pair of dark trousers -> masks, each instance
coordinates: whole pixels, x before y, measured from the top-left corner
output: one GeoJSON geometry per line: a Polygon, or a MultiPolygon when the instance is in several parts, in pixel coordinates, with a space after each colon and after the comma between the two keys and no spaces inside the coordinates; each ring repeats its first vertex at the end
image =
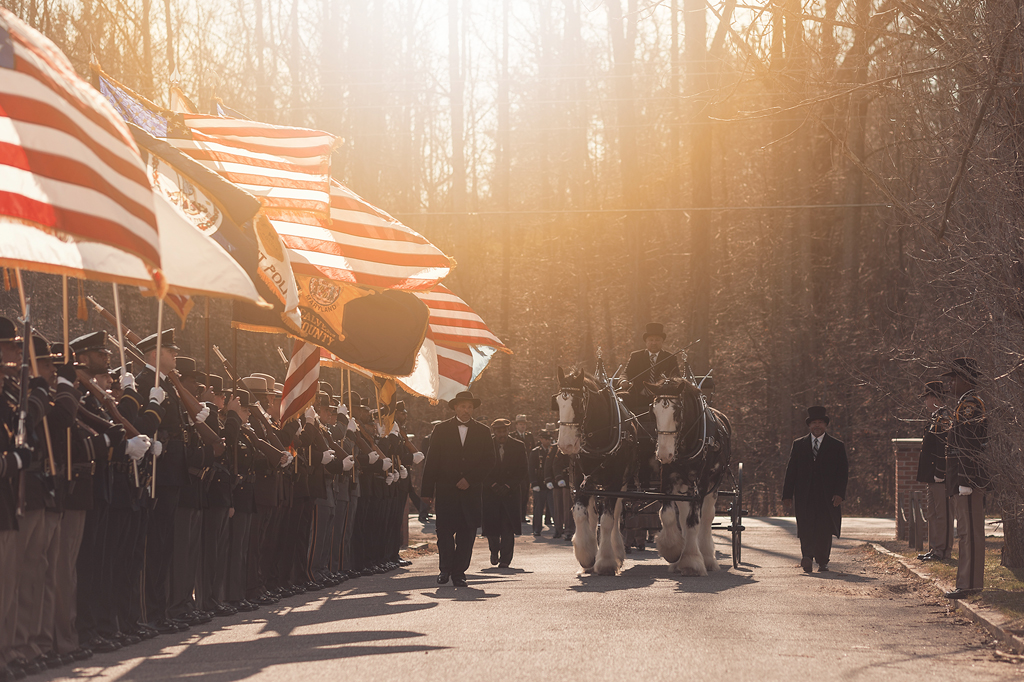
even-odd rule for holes
{"type": "Polygon", "coordinates": [[[5,665],[16,659],[9,657],[12,649],[14,639],[18,592],[17,587],[17,570],[19,563],[18,547],[19,543],[18,530],[0,531],[0,665],[5,665]]]}
{"type": "Polygon", "coordinates": [[[800,541],[802,558],[810,558],[817,562],[819,566],[825,566],[829,563],[832,544],[832,525],[830,516],[822,515],[798,520],[798,533],[800,541]]]}
{"type": "Polygon", "coordinates": [[[328,568],[329,572],[340,572],[342,568],[342,562],[344,542],[348,517],[348,512],[350,504],[348,500],[336,499],[329,542],[328,568]]]}
{"type": "Polygon", "coordinates": [[[272,522],[276,512],[276,507],[258,504],[251,520],[246,571],[246,599],[258,598],[267,590],[267,578],[265,571],[264,552],[272,522]]]}
{"type": "Polygon", "coordinates": [[[956,584],[957,589],[982,589],[984,582],[985,545],[984,522],[985,491],[976,489],[969,495],[956,495],[955,500],[957,517],[958,565],[956,584]]]}
{"type": "Polygon", "coordinates": [[[439,520],[437,531],[437,542],[439,557],[439,569],[441,573],[446,573],[454,577],[464,577],[470,565],[477,531],[476,527],[448,527],[439,520]]]}
{"type": "Polygon", "coordinates": [[[145,560],[148,529],[151,510],[148,506],[141,505],[137,508],[126,511],[130,516],[124,583],[120,584],[115,594],[118,605],[118,619],[130,628],[134,628],[147,619],[144,600],[145,588],[145,560]]]}
{"type": "Polygon", "coordinates": [[[229,543],[227,557],[224,598],[231,603],[244,600],[246,596],[246,589],[248,576],[247,563],[249,556],[249,544],[251,536],[251,526],[254,515],[252,512],[241,512],[237,510],[228,522],[229,534],[229,543]]]}
{"type": "Polygon", "coordinates": [[[200,609],[208,611],[215,610],[218,602],[224,600],[224,585],[227,567],[227,559],[229,544],[229,509],[225,507],[210,507],[203,510],[202,527],[203,546],[202,551],[202,569],[201,592],[198,600],[200,609]]]}
{"type": "Polygon", "coordinates": [[[939,557],[945,559],[950,557],[952,552],[953,526],[955,513],[953,500],[946,493],[945,483],[928,483],[928,512],[927,517],[929,545],[930,552],[939,557]]]}
{"type": "Polygon", "coordinates": [[[509,565],[513,558],[515,542],[515,535],[511,532],[506,532],[499,535],[487,535],[489,548],[492,554],[497,553],[497,559],[499,564],[509,565]]]}
{"type": "Polygon", "coordinates": [[[200,569],[200,559],[202,524],[202,509],[179,506],[175,513],[173,565],[171,579],[170,603],[168,613],[173,618],[179,618],[196,609],[194,596],[200,569]]]}
{"type": "Polygon", "coordinates": [[[77,614],[77,560],[83,536],[86,514],[85,510],[65,510],[60,521],[59,544],[56,556],[56,582],[54,620],[54,648],[58,654],[67,654],[79,648],[79,640],[75,625],[77,614]]]}
{"type": "MultiPolygon", "coordinates": [[[[19,520],[17,583],[17,606],[13,644],[11,650],[14,658],[30,660],[48,652],[39,645],[48,641],[52,647],[55,567],[50,564],[55,563],[59,529],[59,513],[39,509],[25,512],[19,520]]],[[[9,655],[4,655],[8,660],[12,660],[9,655]]]]}
{"type": "Polygon", "coordinates": [[[342,540],[339,570],[345,571],[349,571],[353,570],[355,565],[354,560],[353,538],[355,530],[356,517],[360,503],[360,496],[350,495],[346,510],[344,533],[342,540]]]}
{"type": "Polygon", "coordinates": [[[550,515],[553,500],[552,491],[541,485],[540,489],[533,491],[533,511],[532,522],[534,534],[540,534],[543,529],[543,520],[546,511],[550,515]]]}
{"type": "Polygon", "coordinates": [[[327,577],[330,567],[331,542],[335,523],[336,505],[333,491],[329,485],[327,489],[327,498],[318,498],[314,501],[313,510],[313,524],[311,534],[312,543],[310,549],[309,573],[318,581],[327,577]]]}
{"type": "Polygon", "coordinates": [[[155,502],[150,512],[146,538],[145,567],[145,617],[152,622],[164,621],[168,616],[168,607],[172,559],[175,551],[175,519],[180,493],[180,486],[170,485],[158,485],[156,489],[155,502]]]}

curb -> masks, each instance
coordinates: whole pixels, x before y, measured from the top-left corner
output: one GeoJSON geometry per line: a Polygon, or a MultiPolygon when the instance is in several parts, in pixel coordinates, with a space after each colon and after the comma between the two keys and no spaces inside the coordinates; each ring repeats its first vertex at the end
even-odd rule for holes
{"type": "MultiPolygon", "coordinates": [[[[994,636],[1017,654],[1024,653],[1024,639],[1008,630],[1011,620],[998,611],[962,600],[953,600],[956,609],[972,620],[985,628],[994,636]]],[[[920,578],[933,584],[940,593],[944,593],[953,589],[953,585],[944,582],[927,573],[923,572],[916,566],[908,562],[903,556],[899,555],[876,543],[872,542],[868,544],[878,553],[894,559],[910,572],[920,578]]]]}

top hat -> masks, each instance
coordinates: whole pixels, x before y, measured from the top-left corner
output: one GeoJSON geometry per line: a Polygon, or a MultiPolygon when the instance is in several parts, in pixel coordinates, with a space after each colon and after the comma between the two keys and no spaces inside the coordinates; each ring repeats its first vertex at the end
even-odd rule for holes
{"type": "Polygon", "coordinates": [[[207,383],[211,390],[216,394],[220,394],[224,392],[223,385],[223,379],[220,375],[208,374],[207,377],[207,383]]]}
{"type": "Polygon", "coordinates": [[[662,324],[658,323],[648,323],[646,326],[646,330],[643,335],[643,339],[646,340],[648,336],[661,336],[663,340],[666,336],[662,324]]]}
{"type": "Polygon", "coordinates": [[[252,394],[261,395],[269,394],[267,382],[264,376],[252,375],[248,377],[244,377],[240,380],[245,389],[252,394]]]}
{"type": "MultiPolygon", "coordinates": [[[[175,344],[174,333],[174,328],[163,330],[161,337],[161,347],[176,351],[181,349],[175,344]]],[[[157,343],[157,334],[155,333],[141,340],[137,345],[138,350],[143,353],[147,353],[156,349],[157,343]]]]}
{"type": "Polygon", "coordinates": [[[918,397],[922,399],[932,396],[943,399],[945,395],[945,389],[943,381],[930,381],[926,383],[924,391],[918,397]]]}
{"type": "Polygon", "coordinates": [[[966,357],[953,359],[951,371],[941,375],[951,377],[958,376],[974,384],[982,375],[978,367],[978,363],[974,358],[966,357]]]}
{"type": "Polygon", "coordinates": [[[808,415],[805,422],[808,426],[812,421],[819,420],[823,420],[827,426],[830,421],[830,419],[827,414],[826,408],[823,406],[810,406],[807,411],[808,415]]]}
{"type": "Polygon", "coordinates": [[[175,369],[182,378],[192,378],[198,381],[205,376],[198,371],[195,359],[183,356],[178,356],[175,360],[175,369]]]}
{"type": "Polygon", "coordinates": [[[19,333],[16,324],[11,320],[5,317],[0,317],[0,342],[8,342],[17,343],[22,341],[23,339],[19,333]]]}
{"type": "Polygon", "coordinates": [[[505,418],[498,418],[493,420],[491,424],[491,428],[499,427],[503,427],[507,428],[511,426],[512,422],[505,418]]]}
{"type": "Polygon", "coordinates": [[[109,353],[113,352],[107,346],[107,332],[102,330],[85,334],[74,339],[69,343],[71,350],[75,353],[83,353],[89,351],[99,351],[109,353]]]}
{"type": "Polygon", "coordinates": [[[480,399],[474,397],[471,391],[459,391],[454,398],[448,401],[448,404],[453,410],[458,402],[468,401],[472,403],[474,407],[479,407],[481,403],[480,399]]]}

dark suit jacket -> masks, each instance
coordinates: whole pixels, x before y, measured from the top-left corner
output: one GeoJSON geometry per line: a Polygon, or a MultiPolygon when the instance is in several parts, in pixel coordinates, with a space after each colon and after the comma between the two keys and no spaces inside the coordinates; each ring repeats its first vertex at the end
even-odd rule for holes
{"type": "Polygon", "coordinates": [[[436,426],[432,434],[424,466],[421,496],[434,499],[437,524],[440,529],[446,527],[459,529],[476,528],[480,525],[482,484],[486,475],[494,468],[496,459],[492,437],[488,428],[476,420],[469,420],[465,445],[460,438],[457,419],[453,417],[436,426]],[[464,478],[470,484],[467,490],[458,490],[457,483],[464,478]]]}
{"type": "Polygon", "coordinates": [[[813,457],[810,433],[794,441],[787,470],[782,499],[793,499],[799,534],[801,522],[808,524],[815,517],[826,516],[831,517],[834,535],[839,538],[841,529],[841,507],[832,506],[832,497],[837,494],[845,500],[848,480],[848,461],[844,443],[825,433],[822,439],[817,457],[813,457]]]}
{"type": "Polygon", "coordinates": [[[651,395],[646,389],[644,382],[655,383],[663,374],[667,377],[677,377],[681,375],[677,356],[663,349],[659,354],[657,365],[652,368],[649,352],[645,349],[641,349],[633,352],[630,356],[625,371],[625,376],[632,384],[628,392],[627,407],[636,414],[648,411],[651,401],[651,395]]]}
{"type": "Polygon", "coordinates": [[[500,445],[495,441],[494,446],[497,465],[484,477],[482,515],[482,535],[499,535],[507,533],[521,534],[521,522],[524,511],[521,507],[522,499],[521,493],[529,478],[527,455],[524,443],[510,436],[504,443],[504,457],[498,456],[500,445]]]}

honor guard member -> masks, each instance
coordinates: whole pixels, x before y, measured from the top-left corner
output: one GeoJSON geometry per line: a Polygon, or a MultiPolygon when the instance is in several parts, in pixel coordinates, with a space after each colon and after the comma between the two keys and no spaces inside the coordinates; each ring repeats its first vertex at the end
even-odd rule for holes
{"type": "Polygon", "coordinates": [[[334,396],[332,408],[335,412],[335,420],[329,427],[332,440],[336,448],[335,473],[333,483],[335,508],[332,527],[329,540],[329,572],[335,585],[348,580],[347,569],[344,565],[344,551],[346,534],[349,530],[351,521],[350,510],[351,501],[350,492],[354,467],[354,458],[351,448],[351,441],[346,439],[349,418],[347,409],[341,401],[340,397],[334,396]]]}
{"type": "Polygon", "coordinates": [[[532,521],[534,538],[542,535],[544,514],[550,514],[553,503],[552,491],[547,489],[544,470],[548,458],[552,453],[552,445],[554,425],[548,424],[545,429],[538,433],[539,444],[530,451],[528,460],[530,476],[530,485],[533,497],[533,517],[532,521]]]}
{"type": "Polygon", "coordinates": [[[958,397],[946,443],[946,471],[947,493],[954,498],[957,517],[956,529],[958,541],[958,568],[955,589],[944,596],[951,599],[960,599],[982,592],[984,580],[985,540],[984,529],[984,508],[987,494],[991,491],[991,481],[983,460],[988,438],[986,408],[978,392],[977,381],[982,375],[974,358],[963,357],[954,360],[951,371],[943,375],[951,379],[952,394],[958,397]]]}
{"type": "Polygon", "coordinates": [[[556,445],[545,462],[545,486],[552,494],[553,499],[554,529],[553,539],[565,538],[566,541],[571,541],[575,531],[575,521],[572,511],[573,505],[571,487],[571,461],[569,456],[561,452],[556,445]]]}
{"type": "Polygon", "coordinates": [[[336,409],[331,404],[330,385],[321,381],[315,404],[319,433],[319,440],[323,443],[321,455],[321,463],[323,467],[322,478],[314,485],[317,494],[313,499],[313,510],[312,545],[309,557],[309,571],[312,580],[322,585],[329,586],[338,584],[330,570],[330,560],[331,538],[335,522],[336,503],[334,463],[340,453],[330,436],[330,428],[337,419],[336,409]]]}
{"type": "Polygon", "coordinates": [[[400,441],[398,449],[401,464],[398,470],[399,479],[396,483],[400,487],[397,520],[399,525],[398,534],[395,540],[396,544],[390,560],[402,567],[409,566],[413,562],[401,558],[399,554],[403,539],[407,539],[403,530],[407,528],[407,505],[409,501],[418,511],[422,508],[423,504],[413,485],[413,467],[423,462],[426,456],[413,445],[407,433],[408,411],[404,401],[397,401],[395,411],[395,424],[400,441]]]}
{"type": "Polygon", "coordinates": [[[250,425],[252,396],[246,390],[237,389],[227,403],[224,429],[226,465],[234,485],[229,492],[231,514],[228,523],[228,540],[223,577],[223,590],[217,599],[236,611],[249,612],[256,610],[259,605],[246,599],[250,571],[248,564],[252,555],[248,544],[252,541],[252,524],[256,511],[255,493],[257,449],[252,445],[254,433],[250,425]]]}
{"type": "MultiPolygon", "coordinates": [[[[523,414],[516,415],[515,430],[510,436],[524,443],[528,454],[536,447],[536,442],[532,433],[529,431],[527,415],[523,414]]],[[[521,520],[524,524],[526,520],[525,515],[530,495],[530,490],[528,485],[523,485],[520,492],[521,506],[524,515],[521,520]]]]}
{"type": "Polygon", "coordinates": [[[20,472],[33,456],[27,449],[16,448],[15,443],[18,421],[20,392],[17,381],[21,371],[22,339],[14,323],[6,317],[0,317],[0,399],[0,500],[0,673],[14,680],[13,673],[7,666],[16,660],[10,657],[10,651],[13,644],[17,602],[17,545],[19,541],[17,512],[18,500],[16,491],[20,472]]]}
{"type": "Polygon", "coordinates": [[[188,475],[187,455],[188,419],[180,399],[166,374],[173,369],[179,347],[175,344],[174,329],[163,331],[160,337],[160,386],[156,385],[157,346],[158,334],[153,334],[141,340],[138,346],[147,363],[135,378],[139,395],[148,396],[151,405],[156,404],[160,410],[148,409],[141,413],[136,426],[140,432],[154,439],[152,450],[155,457],[155,468],[152,474],[153,506],[150,512],[147,531],[145,561],[145,613],[150,625],[163,635],[187,630],[189,624],[169,618],[169,606],[171,574],[175,549],[175,522],[182,486],[186,484],[188,475]]]}
{"type": "Polygon", "coordinates": [[[929,551],[916,557],[923,561],[949,559],[952,552],[953,522],[955,512],[951,498],[946,494],[945,475],[945,455],[947,434],[952,422],[952,414],[945,403],[945,389],[942,381],[931,381],[926,384],[925,390],[919,397],[923,400],[930,419],[923,438],[916,481],[926,484],[928,492],[928,519],[929,551]]]}
{"type": "Polygon", "coordinates": [[[342,396],[344,401],[340,409],[338,431],[347,454],[343,463],[348,480],[348,502],[345,515],[343,533],[338,560],[338,570],[351,579],[359,577],[360,573],[356,569],[355,534],[361,498],[360,479],[361,462],[366,460],[367,456],[357,439],[358,425],[354,417],[354,406],[362,404],[363,400],[359,394],[350,390],[342,396]]]}
{"type": "MultiPolygon", "coordinates": [[[[232,493],[236,480],[231,466],[232,448],[226,447],[220,457],[213,457],[205,482],[205,506],[203,510],[202,527],[201,577],[197,594],[198,608],[217,617],[233,616],[238,610],[226,603],[225,588],[230,540],[229,521],[232,515],[232,493]]],[[[223,378],[217,375],[206,375],[207,389],[204,396],[210,399],[206,404],[211,413],[206,422],[220,438],[224,437],[226,403],[223,387],[223,378]]]]}

